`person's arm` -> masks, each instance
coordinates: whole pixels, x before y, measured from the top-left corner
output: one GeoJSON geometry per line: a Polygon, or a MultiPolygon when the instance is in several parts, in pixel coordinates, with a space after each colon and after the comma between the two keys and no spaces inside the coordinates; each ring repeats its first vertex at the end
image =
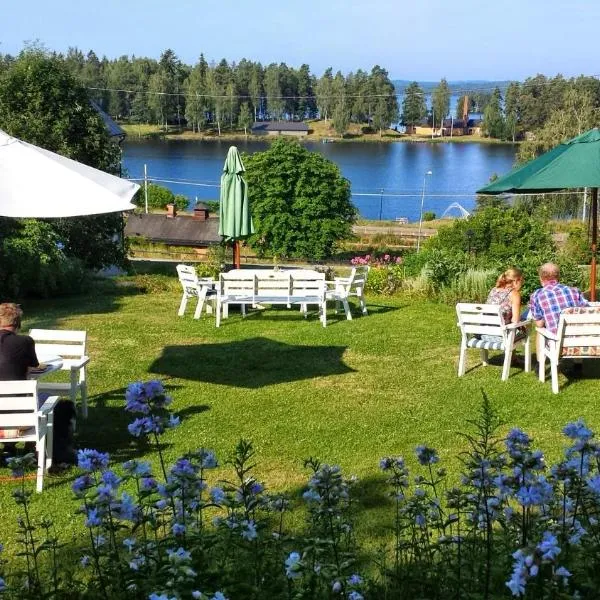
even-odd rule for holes
{"type": "Polygon", "coordinates": [[[535,292],[531,297],[530,304],[531,315],[533,318],[537,327],[544,327],[545,325],[544,314],[537,300],[537,296],[535,292]]]}
{"type": "Polygon", "coordinates": [[[516,323],[520,321],[521,301],[521,295],[519,290],[513,289],[511,292],[510,296],[512,312],[512,323],[516,323]]]}
{"type": "Polygon", "coordinates": [[[35,350],[35,342],[31,337],[27,336],[26,337],[28,345],[27,352],[28,367],[39,367],[39,362],[35,350]]]}

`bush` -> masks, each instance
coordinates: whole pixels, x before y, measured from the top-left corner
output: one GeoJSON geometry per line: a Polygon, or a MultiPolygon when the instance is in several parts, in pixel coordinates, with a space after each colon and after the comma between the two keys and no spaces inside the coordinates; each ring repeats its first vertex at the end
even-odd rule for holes
{"type": "Polygon", "coordinates": [[[82,262],[76,258],[67,257],[64,252],[58,235],[51,225],[45,222],[32,219],[14,220],[7,226],[10,230],[10,235],[4,236],[0,246],[0,295],[5,301],[30,295],[45,297],[79,292],[84,288],[87,280],[87,273],[82,262]]]}
{"type": "Polygon", "coordinates": [[[401,289],[404,276],[403,258],[399,256],[395,257],[386,253],[384,254],[369,254],[362,256],[356,256],[350,261],[353,266],[369,266],[370,268],[365,290],[377,294],[388,295],[393,294],[401,289]]]}
{"type": "Polygon", "coordinates": [[[428,222],[428,221],[432,221],[436,219],[436,213],[432,211],[427,211],[423,213],[423,221],[428,222]]]}
{"type": "MultiPolygon", "coordinates": [[[[148,206],[149,210],[166,209],[167,204],[174,204],[178,210],[182,211],[187,209],[190,200],[185,196],[181,195],[176,195],[166,187],[155,184],[148,184],[148,206]]],[[[133,198],[133,203],[141,208],[145,208],[145,192],[143,184],[133,198]]]]}

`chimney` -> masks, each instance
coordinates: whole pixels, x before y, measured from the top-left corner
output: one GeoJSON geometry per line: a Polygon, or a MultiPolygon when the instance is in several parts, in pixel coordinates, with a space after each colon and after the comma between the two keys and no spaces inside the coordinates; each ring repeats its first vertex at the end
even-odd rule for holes
{"type": "Polygon", "coordinates": [[[203,204],[199,204],[193,208],[193,220],[204,221],[209,218],[209,211],[207,206],[203,204]]]}
{"type": "Polygon", "coordinates": [[[167,210],[167,218],[174,218],[177,216],[176,205],[171,203],[172,204],[167,204],[166,208],[167,210]]]}
{"type": "Polygon", "coordinates": [[[464,98],[463,107],[463,125],[465,128],[468,126],[469,106],[469,98],[467,94],[464,98]]]}

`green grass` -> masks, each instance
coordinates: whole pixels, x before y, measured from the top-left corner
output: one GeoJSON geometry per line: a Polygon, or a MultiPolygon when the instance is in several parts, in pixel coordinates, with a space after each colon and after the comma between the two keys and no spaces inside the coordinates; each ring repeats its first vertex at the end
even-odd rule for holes
{"type": "MultiPolygon", "coordinates": [[[[139,379],[162,378],[174,398],[174,410],[182,416],[182,426],[165,434],[165,450],[169,461],[190,449],[203,446],[215,449],[220,457],[228,457],[241,436],[255,442],[259,475],[271,489],[297,492],[307,476],[301,462],[310,455],[342,466],[345,472],[364,479],[360,532],[376,536],[391,515],[380,509],[384,502],[379,484],[378,459],[387,454],[403,454],[414,466],[413,447],[424,442],[437,448],[453,477],[459,473],[458,453],[466,448],[461,434],[479,409],[482,389],[489,396],[507,427],[518,425],[530,433],[552,460],[562,449],[561,426],[582,415],[591,427],[600,428],[600,415],[597,410],[598,370],[594,364],[585,365],[584,378],[570,381],[561,376],[561,394],[552,395],[549,383],[540,384],[534,375],[513,367],[509,382],[500,382],[501,360],[486,368],[474,368],[461,379],[457,378],[458,338],[453,307],[398,298],[369,297],[369,315],[349,322],[329,311],[329,326],[323,330],[315,314],[305,321],[296,310],[272,309],[253,314],[244,320],[235,312],[217,330],[210,315],[194,322],[191,308],[183,319],[176,316],[180,295],[173,278],[143,278],[146,292],[133,285],[103,285],[88,296],[26,302],[24,328],[45,327],[88,330],[90,362],[89,370],[90,418],[80,424],[78,445],[110,452],[115,461],[144,456],[157,464],[156,455],[133,444],[125,426],[131,419],[122,411],[126,384],[139,379]]],[[[80,535],[84,529],[69,487],[77,473],[47,477],[43,494],[33,496],[33,515],[51,514],[64,541],[80,535]]],[[[0,469],[0,541],[14,540],[18,510],[11,498],[12,484],[7,469],[0,469]]],[[[479,354],[471,350],[469,365],[474,367],[479,354]]]]}

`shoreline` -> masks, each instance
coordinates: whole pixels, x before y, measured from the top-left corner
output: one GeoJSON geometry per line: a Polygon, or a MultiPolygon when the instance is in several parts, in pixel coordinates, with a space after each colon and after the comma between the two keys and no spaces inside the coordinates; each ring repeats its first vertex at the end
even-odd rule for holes
{"type": "MultiPolygon", "coordinates": [[[[467,136],[439,137],[432,138],[427,136],[406,135],[389,130],[380,137],[378,133],[370,134],[347,134],[343,137],[328,135],[321,133],[310,133],[305,136],[290,136],[302,143],[309,142],[334,143],[338,144],[355,143],[418,143],[422,144],[459,143],[474,143],[488,145],[517,145],[521,142],[506,141],[472,135],[467,136]]],[[[175,130],[165,132],[151,126],[144,126],[120,124],[127,135],[126,142],[143,142],[151,140],[176,141],[226,142],[235,141],[259,141],[268,143],[280,138],[281,136],[256,135],[239,133],[224,133],[220,136],[213,132],[194,133],[187,131],[175,130]]]]}

